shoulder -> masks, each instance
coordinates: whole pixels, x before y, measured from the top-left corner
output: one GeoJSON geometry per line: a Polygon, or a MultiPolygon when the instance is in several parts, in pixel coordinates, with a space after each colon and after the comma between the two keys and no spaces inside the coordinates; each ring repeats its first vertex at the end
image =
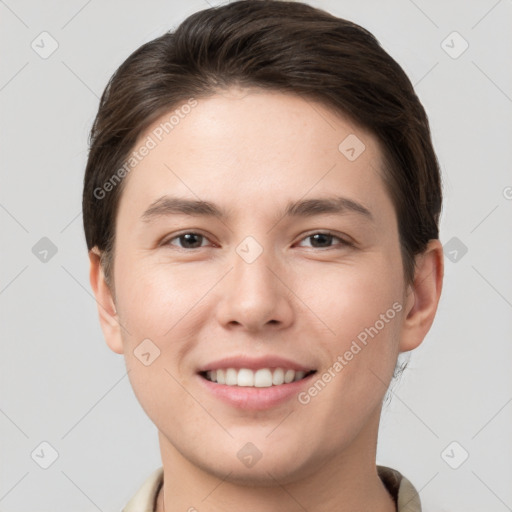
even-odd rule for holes
{"type": "Polygon", "coordinates": [[[161,486],[163,482],[163,467],[160,467],[151,473],[134,495],[122,510],[121,512],[154,512],[156,499],[161,486]]]}
{"type": "MultiPolygon", "coordinates": [[[[378,475],[397,504],[397,512],[421,512],[421,505],[418,493],[412,483],[397,470],[384,466],[377,466],[378,475]]],[[[143,483],[121,512],[154,512],[156,499],[161,486],[163,482],[163,467],[160,467],[151,473],[143,483]]]]}
{"type": "Polygon", "coordinates": [[[396,503],[398,512],[421,512],[421,505],[418,492],[410,481],[397,470],[384,466],[377,466],[377,469],[379,476],[396,503]]]}

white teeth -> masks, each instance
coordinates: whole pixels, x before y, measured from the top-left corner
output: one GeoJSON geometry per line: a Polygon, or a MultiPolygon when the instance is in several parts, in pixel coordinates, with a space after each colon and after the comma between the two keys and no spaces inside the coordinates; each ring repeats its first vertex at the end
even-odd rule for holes
{"type": "Polygon", "coordinates": [[[219,383],[220,384],[225,384],[226,380],[226,377],[225,372],[222,368],[218,370],[211,373],[216,373],[216,380],[212,380],[215,382],[215,381],[219,383]]]}
{"type": "Polygon", "coordinates": [[[300,380],[305,376],[305,372],[303,371],[296,371],[295,374],[294,381],[296,381],[300,380]]]}
{"type": "Polygon", "coordinates": [[[240,369],[238,372],[237,386],[242,387],[250,387],[254,386],[254,373],[252,370],[248,369],[240,369]]]}
{"type": "Polygon", "coordinates": [[[295,371],[290,369],[291,370],[287,370],[284,375],[284,382],[287,383],[291,383],[294,379],[295,375],[295,371]]]}
{"type": "Polygon", "coordinates": [[[276,369],[265,368],[259,369],[255,371],[243,368],[238,370],[233,368],[221,369],[206,371],[206,378],[211,381],[231,386],[248,387],[268,387],[291,383],[303,379],[307,373],[303,371],[296,371],[291,369],[275,368],[276,369]]]}
{"type": "Polygon", "coordinates": [[[268,387],[272,386],[272,372],[268,369],[258,369],[254,375],[254,387],[268,387]]]}
{"type": "Polygon", "coordinates": [[[274,370],[274,371],[272,379],[272,384],[275,385],[282,385],[284,382],[284,371],[282,368],[278,368],[274,370]]]}
{"type": "Polygon", "coordinates": [[[238,378],[237,376],[237,372],[234,368],[230,368],[226,370],[226,377],[225,384],[233,386],[233,385],[237,385],[238,378]]]}

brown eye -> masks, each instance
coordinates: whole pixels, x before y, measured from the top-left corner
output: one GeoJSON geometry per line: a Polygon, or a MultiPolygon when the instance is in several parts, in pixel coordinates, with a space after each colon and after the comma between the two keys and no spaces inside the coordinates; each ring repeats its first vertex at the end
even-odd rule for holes
{"type": "Polygon", "coordinates": [[[186,249],[194,249],[202,247],[202,242],[208,239],[199,233],[189,232],[174,237],[168,240],[165,244],[172,245],[177,245],[170,242],[175,240],[179,240],[180,244],[179,248],[186,249]]]}
{"type": "Polygon", "coordinates": [[[327,232],[317,232],[319,233],[314,233],[307,236],[301,241],[307,240],[311,240],[311,247],[316,248],[329,248],[333,247],[332,242],[334,241],[338,241],[338,245],[350,245],[348,242],[337,236],[331,233],[327,232]]]}

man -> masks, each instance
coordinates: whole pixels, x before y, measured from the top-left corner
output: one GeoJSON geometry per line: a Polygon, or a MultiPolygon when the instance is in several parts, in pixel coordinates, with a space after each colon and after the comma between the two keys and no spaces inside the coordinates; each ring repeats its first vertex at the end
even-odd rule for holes
{"type": "Polygon", "coordinates": [[[338,511],[371,510],[382,512],[420,510],[419,498],[411,483],[397,471],[374,464],[382,401],[400,353],[414,349],[422,342],[434,319],[442,287],[443,257],[437,229],[442,200],[439,171],[425,112],[404,72],[365,29],[299,2],[241,1],[193,14],[178,29],[144,45],[131,55],[113,76],[103,96],[92,131],[83,195],[84,223],[91,264],[91,280],[106,341],[113,351],[124,355],[135,395],[158,429],[163,468],[154,471],[124,511],[192,511],[279,510],[338,511]]]}

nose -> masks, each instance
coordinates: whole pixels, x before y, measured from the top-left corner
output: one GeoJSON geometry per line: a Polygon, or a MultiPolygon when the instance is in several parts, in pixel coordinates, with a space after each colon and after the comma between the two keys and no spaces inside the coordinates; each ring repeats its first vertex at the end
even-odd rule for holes
{"type": "Polygon", "coordinates": [[[235,252],[231,261],[232,269],[222,282],[221,299],[217,309],[217,319],[225,327],[244,329],[253,332],[263,331],[267,329],[281,329],[290,325],[293,320],[293,306],[291,302],[293,294],[287,281],[285,269],[279,263],[270,250],[264,250],[255,261],[249,262],[235,252]]]}

